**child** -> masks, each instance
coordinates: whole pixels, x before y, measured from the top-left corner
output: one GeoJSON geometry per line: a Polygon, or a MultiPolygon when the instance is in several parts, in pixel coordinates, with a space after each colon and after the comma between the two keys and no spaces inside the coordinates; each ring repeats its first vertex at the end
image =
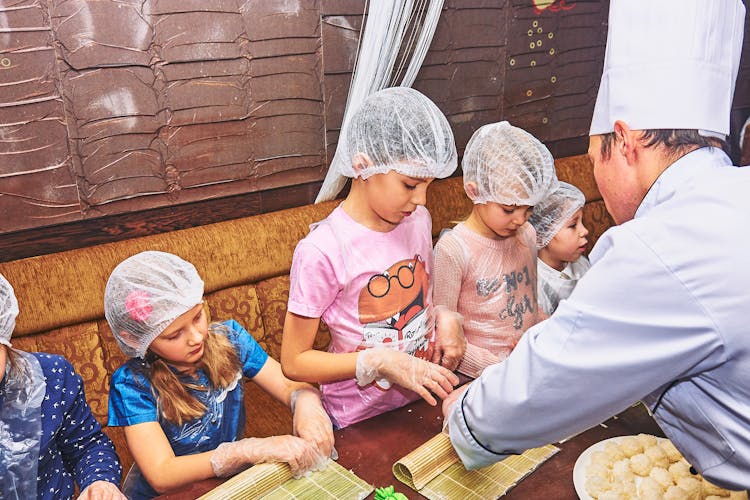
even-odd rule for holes
{"type": "Polygon", "coordinates": [[[337,429],[401,406],[421,396],[432,405],[437,404],[430,391],[443,399],[459,380],[449,369],[461,357],[462,335],[458,322],[439,316],[439,349],[434,349],[431,277],[432,268],[431,219],[424,206],[427,187],[435,177],[446,177],[456,168],[456,151],[448,120],[428,98],[411,88],[388,88],[369,96],[352,117],[342,144],[347,167],[342,174],[353,179],[347,198],[299,243],[293,257],[289,300],[283,335],[281,359],[284,373],[293,379],[321,383],[324,405],[337,429]],[[328,353],[312,349],[321,317],[331,329],[331,342],[328,353]]]}
{"type": "Polygon", "coordinates": [[[537,232],[538,264],[538,302],[545,314],[551,315],[562,300],[570,295],[578,281],[589,268],[590,263],[583,253],[588,242],[586,238],[588,231],[582,222],[582,208],[585,202],[584,194],[573,185],[561,182],[559,188],[541,202],[535,208],[530,220],[537,232]]]}
{"type": "Polygon", "coordinates": [[[462,163],[465,193],[475,203],[469,218],[442,236],[435,247],[435,302],[463,315],[467,349],[457,371],[476,378],[486,366],[499,362],[507,357],[524,331],[541,320],[536,298],[536,253],[534,229],[526,222],[534,206],[558,185],[552,156],[543,144],[527,132],[504,121],[483,126],[475,132],[467,145],[462,163]]]}
{"type": "Polygon", "coordinates": [[[28,353],[12,348],[10,340],[19,310],[14,290],[8,281],[0,274],[0,479],[0,499],[69,499],[74,497],[76,482],[81,490],[80,499],[102,498],[125,499],[118,488],[122,471],[120,463],[112,444],[93,415],[85,397],[82,380],[68,361],[61,356],[42,353],[28,353]]]}
{"type": "Polygon", "coordinates": [[[193,265],[170,253],[147,251],[135,255],[120,263],[111,274],[105,289],[105,315],[120,348],[130,359],[113,374],[110,391],[109,426],[124,426],[125,439],[136,463],[126,479],[123,489],[129,498],[150,498],[164,491],[210,477],[225,477],[259,462],[287,462],[296,476],[322,466],[333,449],[332,426],[320,403],[318,391],[307,384],[292,382],[283,376],[278,362],[268,356],[247,331],[234,321],[209,324],[203,302],[204,284],[193,265]],[[291,406],[294,418],[295,435],[240,439],[244,428],[243,375],[251,379],[277,399],[291,406]]]}

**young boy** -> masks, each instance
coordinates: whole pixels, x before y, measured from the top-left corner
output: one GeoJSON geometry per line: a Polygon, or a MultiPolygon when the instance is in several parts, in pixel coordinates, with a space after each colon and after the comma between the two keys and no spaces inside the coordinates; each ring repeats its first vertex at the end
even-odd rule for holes
{"type": "Polygon", "coordinates": [[[561,182],[560,187],[536,207],[529,221],[537,231],[538,263],[537,269],[538,281],[538,302],[545,314],[551,315],[562,300],[570,296],[578,281],[590,267],[589,261],[583,254],[586,248],[588,231],[582,220],[582,208],[585,202],[584,194],[573,185],[561,182]]]}

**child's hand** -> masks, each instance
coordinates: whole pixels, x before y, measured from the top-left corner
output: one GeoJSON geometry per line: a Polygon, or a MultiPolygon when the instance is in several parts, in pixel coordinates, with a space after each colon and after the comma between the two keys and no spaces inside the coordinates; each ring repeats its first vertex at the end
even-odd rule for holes
{"type": "Polygon", "coordinates": [[[334,443],[333,427],[329,417],[322,406],[319,393],[313,388],[297,389],[292,396],[293,426],[294,434],[314,444],[322,456],[328,457],[332,456],[334,443]]]}
{"type": "Polygon", "coordinates": [[[262,463],[281,462],[288,463],[294,477],[298,478],[313,470],[322,470],[329,459],[321,455],[312,443],[301,438],[289,435],[283,435],[264,438],[246,438],[236,442],[226,442],[219,445],[214,452],[211,458],[211,464],[216,477],[227,477],[244,469],[253,464],[262,463]]]}
{"type": "Polygon", "coordinates": [[[432,358],[432,362],[440,365],[452,371],[457,368],[466,350],[466,340],[463,331],[463,317],[458,313],[450,310],[444,306],[435,306],[436,324],[436,340],[432,358]]]}
{"type": "Polygon", "coordinates": [[[117,487],[115,484],[107,481],[100,480],[92,483],[82,491],[78,498],[84,500],[126,500],[126,498],[117,487]]]}
{"type": "Polygon", "coordinates": [[[431,405],[435,406],[437,402],[430,392],[443,399],[450,393],[459,381],[458,377],[448,369],[433,363],[416,358],[406,353],[385,348],[373,348],[361,351],[358,355],[356,367],[356,377],[359,385],[364,386],[379,378],[384,378],[391,382],[416,392],[431,405]]]}

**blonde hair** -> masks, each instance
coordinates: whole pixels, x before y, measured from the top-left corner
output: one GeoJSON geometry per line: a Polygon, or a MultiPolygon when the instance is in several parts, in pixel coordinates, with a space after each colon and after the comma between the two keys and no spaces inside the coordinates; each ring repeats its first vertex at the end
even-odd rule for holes
{"type": "MultiPolygon", "coordinates": [[[[207,407],[193,396],[188,390],[206,391],[210,388],[184,382],[169,366],[166,361],[149,351],[147,358],[148,366],[146,376],[150,381],[161,413],[165,419],[180,426],[185,422],[204,416],[207,407]]],[[[221,389],[226,388],[235,381],[237,373],[241,370],[240,360],[235,349],[227,337],[228,329],[223,323],[214,322],[209,325],[208,335],[204,343],[204,353],[197,367],[205,371],[212,389],[221,389]]]]}

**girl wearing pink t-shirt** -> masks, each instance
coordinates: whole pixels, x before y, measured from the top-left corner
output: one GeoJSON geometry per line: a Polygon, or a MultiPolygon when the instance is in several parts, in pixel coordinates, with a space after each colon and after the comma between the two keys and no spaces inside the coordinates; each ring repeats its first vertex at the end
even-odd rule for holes
{"type": "Polygon", "coordinates": [[[544,145],[527,132],[504,121],[483,126],[475,132],[467,145],[462,163],[465,191],[475,204],[469,218],[441,237],[435,248],[435,303],[463,315],[467,347],[457,371],[476,378],[486,366],[503,360],[509,355],[524,331],[545,317],[537,304],[537,255],[535,230],[527,221],[534,206],[558,186],[552,155],[544,145]]]}
{"type": "Polygon", "coordinates": [[[433,406],[437,403],[431,392],[444,399],[459,379],[452,373],[463,353],[464,342],[459,323],[452,314],[437,314],[439,339],[435,342],[435,314],[432,302],[433,260],[431,241],[431,218],[424,206],[427,187],[434,178],[450,176],[456,166],[456,149],[447,119],[429,99],[411,88],[387,88],[368,97],[348,122],[338,150],[346,160],[334,165],[342,175],[352,178],[351,190],[344,201],[324,220],[312,226],[310,233],[297,245],[292,262],[290,292],[282,342],[281,363],[285,374],[292,379],[320,383],[324,406],[338,429],[403,405],[421,396],[433,406]],[[321,318],[328,326],[332,335],[328,353],[312,348],[321,318]]]}

